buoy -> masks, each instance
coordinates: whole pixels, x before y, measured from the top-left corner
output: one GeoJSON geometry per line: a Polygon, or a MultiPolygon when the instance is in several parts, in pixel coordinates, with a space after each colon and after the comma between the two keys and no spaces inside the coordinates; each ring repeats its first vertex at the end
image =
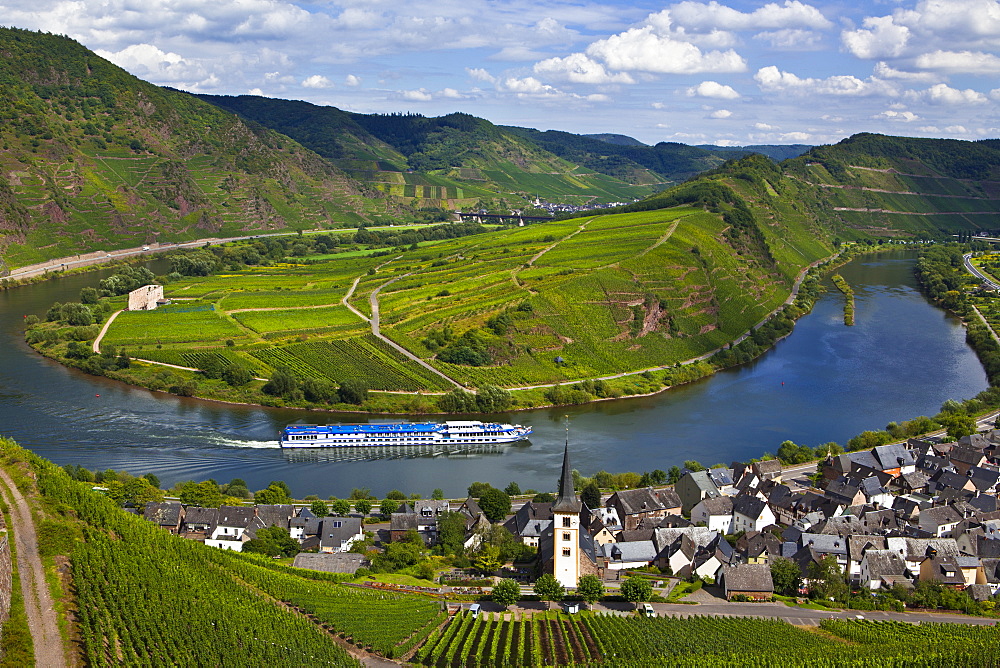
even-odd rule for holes
{"type": "Polygon", "coordinates": [[[783,386],[785,384],[782,380],[781,385],[783,386]]]}
{"type": "Polygon", "coordinates": [[[95,396],[99,398],[100,396],[100,394],[96,394],[95,396]]]}

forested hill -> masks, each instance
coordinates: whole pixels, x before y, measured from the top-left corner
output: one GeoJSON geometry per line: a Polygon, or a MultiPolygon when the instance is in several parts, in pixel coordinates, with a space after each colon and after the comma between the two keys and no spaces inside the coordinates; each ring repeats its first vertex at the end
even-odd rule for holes
{"type": "MultiPolygon", "coordinates": [[[[563,132],[559,141],[536,141],[536,136],[553,134],[498,126],[487,120],[459,112],[433,118],[417,114],[359,114],[303,102],[248,96],[200,96],[200,98],[289,136],[327,158],[354,177],[413,207],[524,209],[535,196],[546,201],[583,206],[594,203],[628,201],[639,198],[722,162],[722,158],[708,152],[680,145],[663,152],[667,157],[642,163],[616,157],[625,148],[563,132]],[[570,141],[586,144],[587,151],[569,147],[570,141]],[[679,159],[667,155],[674,152],[686,154],[679,159]]],[[[644,147],[640,152],[655,154],[654,148],[644,147]]]]}
{"type": "Polygon", "coordinates": [[[794,221],[819,235],[827,233],[844,241],[874,237],[911,238],[932,238],[964,231],[1000,231],[1000,142],[992,140],[973,142],[953,140],[903,138],[861,133],[830,146],[815,147],[799,157],[777,164],[759,155],[735,159],[692,180],[620,209],[624,211],[643,211],[684,204],[699,204],[741,222],[733,230],[775,225],[777,220],[794,221]]]}
{"type": "Polygon", "coordinates": [[[0,27],[0,257],[9,267],[80,252],[135,246],[163,238],[174,241],[254,231],[317,226],[333,219],[363,221],[375,195],[322,158],[291,140],[181,92],[155,86],[134,77],[66,37],[0,27]]]}

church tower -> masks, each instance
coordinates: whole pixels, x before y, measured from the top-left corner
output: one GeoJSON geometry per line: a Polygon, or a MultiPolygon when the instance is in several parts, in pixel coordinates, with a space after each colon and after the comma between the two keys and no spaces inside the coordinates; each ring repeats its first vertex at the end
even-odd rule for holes
{"type": "Polygon", "coordinates": [[[558,497],[552,506],[553,520],[553,575],[564,587],[573,588],[577,586],[580,574],[580,514],[583,504],[577,499],[574,489],[572,472],[569,461],[567,437],[558,497]]]}

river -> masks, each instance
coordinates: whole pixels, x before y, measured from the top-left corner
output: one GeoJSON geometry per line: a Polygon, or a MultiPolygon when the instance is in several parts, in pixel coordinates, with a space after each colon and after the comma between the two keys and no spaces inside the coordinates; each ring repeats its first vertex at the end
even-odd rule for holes
{"type": "Polygon", "coordinates": [[[380,496],[391,489],[428,494],[436,487],[459,497],[471,481],[480,480],[502,487],[514,480],[524,489],[553,490],[557,482],[568,415],[572,465],[587,476],[601,469],[613,472],[664,469],[692,458],[708,465],[746,459],[774,450],[785,439],[812,446],[832,440],[842,443],[865,429],[881,429],[890,421],[937,413],[944,400],[969,398],[987,387],[986,377],[957,320],[927,302],[917,290],[912,271],[915,255],[895,253],[862,257],[839,269],[856,294],[856,326],[843,326],[843,296],[832,287],[798,323],[792,334],[755,362],[656,396],[494,416],[534,427],[530,444],[507,447],[498,452],[416,456],[382,453],[383,458],[346,461],[330,460],[345,454],[277,449],[276,433],[289,422],[366,421],[370,416],[333,416],[304,411],[228,405],[152,392],[67,369],[32,352],[23,341],[22,319],[25,314],[43,315],[53,301],[75,301],[81,287],[95,284],[106,272],[71,276],[0,293],[0,433],[58,463],[156,473],[166,486],[185,480],[244,478],[251,490],[263,488],[272,480],[286,480],[296,495],[345,496],[355,487],[367,487],[380,496]]]}

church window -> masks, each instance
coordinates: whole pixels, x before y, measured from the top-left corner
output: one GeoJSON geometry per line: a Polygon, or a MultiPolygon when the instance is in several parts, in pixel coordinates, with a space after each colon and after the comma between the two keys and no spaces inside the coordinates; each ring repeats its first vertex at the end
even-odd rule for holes
{"type": "Polygon", "coordinates": [[[571,534],[568,532],[563,532],[562,536],[562,540],[565,541],[570,541],[571,539],[571,534]]]}
{"type": "Polygon", "coordinates": [[[571,552],[570,548],[564,548],[562,552],[562,556],[566,557],[570,557],[571,556],[571,552]]]}
{"type": "Polygon", "coordinates": [[[565,529],[571,527],[572,522],[572,518],[570,517],[563,517],[563,521],[562,525],[565,529]]]}

